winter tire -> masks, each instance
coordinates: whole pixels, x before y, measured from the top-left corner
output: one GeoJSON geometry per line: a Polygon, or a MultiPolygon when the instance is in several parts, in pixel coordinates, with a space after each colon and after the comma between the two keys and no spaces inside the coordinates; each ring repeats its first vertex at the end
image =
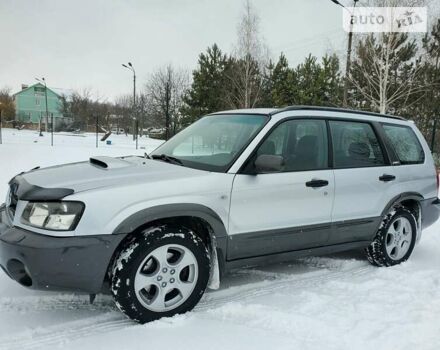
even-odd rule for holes
{"type": "Polygon", "coordinates": [[[391,266],[402,263],[408,259],[413,251],[416,240],[417,230],[417,223],[413,214],[407,209],[403,207],[399,207],[390,212],[383,220],[374,240],[366,250],[368,261],[376,266],[391,266]]]}
{"type": "Polygon", "coordinates": [[[209,279],[210,265],[210,255],[201,238],[186,228],[167,225],[146,229],[126,245],[119,254],[114,265],[111,282],[111,291],[117,306],[126,316],[140,323],[145,323],[164,317],[169,317],[192,310],[199,301],[205,291],[209,279]]]}

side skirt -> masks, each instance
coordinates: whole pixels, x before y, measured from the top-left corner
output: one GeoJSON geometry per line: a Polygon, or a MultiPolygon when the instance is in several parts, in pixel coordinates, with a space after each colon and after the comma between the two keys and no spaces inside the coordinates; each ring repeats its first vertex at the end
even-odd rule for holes
{"type": "Polygon", "coordinates": [[[306,249],[293,251],[260,256],[248,258],[226,261],[225,266],[226,271],[230,271],[232,269],[244,267],[258,266],[278,263],[305,257],[312,256],[326,255],[355,249],[366,248],[372,241],[359,241],[357,242],[353,242],[306,249]]]}

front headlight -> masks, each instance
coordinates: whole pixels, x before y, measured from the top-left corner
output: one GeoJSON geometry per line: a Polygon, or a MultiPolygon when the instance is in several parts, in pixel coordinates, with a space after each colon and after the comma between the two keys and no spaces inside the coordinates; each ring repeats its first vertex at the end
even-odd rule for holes
{"type": "Polygon", "coordinates": [[[29,202],[22,214],[21,221],[23,224],[43,229],[59,231],[70,231],[75,229],[81,217],[85,207],[83,203],[71,201],[63,201],[61,202],[29,202]]]}

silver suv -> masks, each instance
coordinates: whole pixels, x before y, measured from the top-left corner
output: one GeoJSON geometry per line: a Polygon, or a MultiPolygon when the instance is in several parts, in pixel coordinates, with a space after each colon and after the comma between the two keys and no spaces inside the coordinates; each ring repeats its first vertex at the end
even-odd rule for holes
{"type": "Polygon", "coordinates": [[[204,117],[145,157],[132,156],[119,158],[95,157],[89,161],[33,170],[18,175],[11,180],[6,203],[0,208],[0,265],[9,276],[24,286],[37,289],[77,291],[92,294],[110,291],[121,311],[131,318],[142,323],[190,310],[197,304],[207,287],[218,288],[221,275],[233,268],[284,261],[293,258],[364,248],[369,261],[375,266],[392,266],[408,259],[421,235],[422,229],[432,224],[439,216],[436,169],[428,146],[414,123],[397,117],[329,108],[292,107],[283,109],[258,109],[221,112],[204,117]]]}

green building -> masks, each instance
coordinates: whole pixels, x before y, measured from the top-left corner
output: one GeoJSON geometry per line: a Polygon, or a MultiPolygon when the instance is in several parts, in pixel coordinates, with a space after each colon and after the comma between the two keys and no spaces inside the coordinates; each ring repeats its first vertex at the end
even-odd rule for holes
{"type": "Polygon", "coordinates": [[[16,111],[15,121],[25,123],[40,124],[40,120],[44,127],[47,122],[50,126],[52,114],[55,126],[56,127],[62,123],[67,124],[71,123],[69,118],[64,118],[62,111],[63,101],[63,95],[54,89],[47,87],[47,94],[48,120],[46,121],[46,89],[44,85],[39,83],[30,86],[22,85],[22,90],[13,95],[15,103],[16,111]]]}

